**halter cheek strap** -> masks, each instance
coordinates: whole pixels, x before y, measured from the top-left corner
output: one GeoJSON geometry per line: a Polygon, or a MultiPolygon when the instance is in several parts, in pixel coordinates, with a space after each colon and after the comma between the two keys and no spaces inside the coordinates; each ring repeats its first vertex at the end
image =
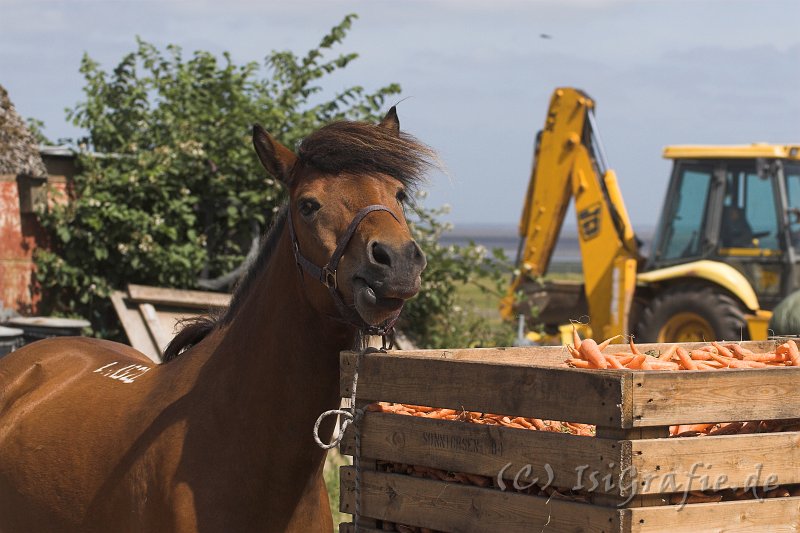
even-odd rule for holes
{"type": "Polygon", "coordinates": [[[288,226],[296,263],[301,273],[304,271],[328,288],[334,302],[340,314],[340,320],[358,328],[367,334],[386,336],[390,333],[397,318],[386,321],[383,325],[375,326],[367,324],[355,309],[347,306],[337,289],[337,271],[339,263],[347,246],[354,235],[357,228],[367,215],[376,211],[386,211],[399,223],[399,219],[388,207],[381,205],[369,205],[358,212],[353,219],[344,233],[338,241],[336,248],[325,266],[319,267],[302,255],[293,225],[291,205],[288,209],[288,226]]]}

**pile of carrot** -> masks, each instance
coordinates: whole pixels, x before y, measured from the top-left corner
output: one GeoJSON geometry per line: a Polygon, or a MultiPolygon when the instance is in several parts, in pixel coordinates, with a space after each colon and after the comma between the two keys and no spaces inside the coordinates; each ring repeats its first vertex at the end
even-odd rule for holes
{"type": "Polygon", "coordinates": [[[367,406],[367,411],[383,412],[428,418],[459,421],[478,424],[497,425],[513,428],[546,431],[561,433],[567,433],[584,436],[594,436],[595,430],[594,425],[546,420],[535,418],[508,416],[470,411],[460,411],[416,405],[379,402],[367,406]]]}
{"type": "Polygon", "coordinates": [[[571,356],[565,363],[569,366],[577,368],[612,369],[662,370],[712,370],[736,368],[776,368],[790,366],[800,366],[800,351],[794,340],[790,340],[769,352],[763,353],[755,353],[734,343],[723,344],[715,341],[698,349],[688,350],[676,344],[657,356],[650,356],[641,352],[630,338],[630,352],[603,353],[611,341],[618,337],[613,337],[599,344],[589,338],[581,340],[576,330],[573,330],[573,344],[565,346],[571,356]]]}

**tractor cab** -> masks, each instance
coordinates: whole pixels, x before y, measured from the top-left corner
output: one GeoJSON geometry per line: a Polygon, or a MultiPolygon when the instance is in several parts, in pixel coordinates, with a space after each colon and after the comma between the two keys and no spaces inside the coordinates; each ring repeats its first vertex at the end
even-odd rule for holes
{"type": "MultiPolygon", "coordinates": [[[[755,144],[748,146],[674,146],[665,148],[664,157],[675,161],[665,204],[646,270],[651,271],[698,261],[710,261],[731,267],[740,273],[750,286],[757,301],[753,303],[742,297],[744,307],[771,311],[787,294],[800,287],[800,269],[798,255],[800,248],[800,146],[755,144]]],[[[736,297],[740,293],[751,294],[742,283],[728,276],[729,291],[736,297]]],[[[719,276],[726,277],[725,268],[719,268],[719,276]]]]}

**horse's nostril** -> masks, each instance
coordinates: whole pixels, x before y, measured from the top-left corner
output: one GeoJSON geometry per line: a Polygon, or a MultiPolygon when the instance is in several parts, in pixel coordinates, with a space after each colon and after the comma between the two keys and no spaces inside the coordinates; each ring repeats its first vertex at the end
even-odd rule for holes
{"type": "Polygon", "coordinates": [[[420,246],[415,241],[411,242],[412,249],[412,253],[413,261],[419,265],[423,268],[425,267],[427,263],[425,255],[420,246]]]}
{"type": "Polygon", "coordinates": [[[371,254],[372,258],[375,263],[391,267],[392,263],[389,251],[386,246],[379,242],[373,242],[370,249],[371,254]]]}

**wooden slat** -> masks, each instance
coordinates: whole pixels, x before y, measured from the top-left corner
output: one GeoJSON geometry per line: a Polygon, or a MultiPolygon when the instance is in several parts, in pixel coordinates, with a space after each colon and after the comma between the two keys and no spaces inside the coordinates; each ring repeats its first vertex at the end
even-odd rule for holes
{"type": "MultiPolygon", "coordinates": [[[[359,398],[501,414],[588,423],[614,427],[632,427],[630,414],[621,408],[632,404],[622,399],[630,392],[632,372],[616,372],[505,364],[501,362],[490,362],[414,357],[401,352],[365,354],[362,359],[357,388],[359,398]]],[[[343,352],[340,359],[342,397],[349,397],[352,380],[358,354],[351,352],[343,352]]]]}
{"type": "Polygon", "coordinates": [[[643,507],[624,511],[627,529],[633,533],[693,533],[705,532],[748,533],[759,532],[780,533],[787,532],[797,533],[800,522],[800,497],[772,499],[695,504],[680,506],[643,507]]]}
{"type": "Polygon", "coordinates": [[[161,353],[149,333],[143,317],[140,313],[137,305],[131,302],[125,298],[125,293],[118,291],[114,291],[111,296],[112,304],[125,332],[131,346],[141,352],[157,364],[161,364],[161,353]]]}
{"type": "Polygon", "coordinates": [[[230,301],[231,295],[224,293],[173,289],[130,284],[127,286],[129,298],[136,303],[146,303],[182,307],[192,307],[206,310],[215,307],[226,307],[230,301]]]}
{"type": "Polygon", "coordinates": [[[638,493],[645,494],[670,491],[669,487],[673,482],[678,484],[678,492],[682,492],[691,483],[689,490],[700,490],[701,476],[707,476],[706,481],[711,487],[715,483],[721,483],[720,488],[773,485],[782,485],[800,483],[800,432],[661,439],[631,441],[632,463],[638,474],[638,493]],[[768,480],[769,476],[775,476],[772,480],[768,480]]]}
{"type": "MultiPolygon", "coordinates": [[[[381,413],[367,412],[362,422],[360,439],[362,455],[381,460],[438,468],[448,471],[475,474],[496,478],[502,472],[503,479],[512,480],[518,476],[519,484],[525,486],[537,478],[542,486],[547,483],[559,488],[571,489],[581,482],[587,487],[589,473],[598,472],[598,480],[607,475],[619,480],[621,471],[631,464],[630,443],[599,438],[583,437],[559,433],[537,431],[381,413]]],[[[342,452],[351,456],[355,454],[354,427],[350,425],[343,441],[342,452]]],[[[627,493],[619,491],[620,487],[616,485],[610,491],[625,497],[627,493]]],[[[597,492],[605,490],[602,483],[597,492]]]]}
{"type": "Polygon", "coordinates": [[[630,401],[634,426],[651,426],[693,423],[710,423],[747,420],[762,420],[792,418],[800,418],[800,368],[775,368],[771,369],[737,369],[700,372],[634,372],[632,393],[630,401]]]}
{"type": "MultiPolygon", "coordinates": [[[[561,366],[569,356],[563,346],[530,346],[528,347],[505,347],[483,348],[402,350],[389,353],[412,357],[434,359],[446,359],[453,360],[491,362],[518,365],[553,366],[561,366]]],[[[777,343],[773,341],[746,341],[738,344],[759,353],[773,349],[777,343]]],[[[648,343],[635,345],[640,351],[661,353],[672,345],[667,343],[648,343]]],[[[605,349],[606,353],[623,352],[630,353],[630,348],[628,344],[614,344],[605,349]]],[[[681,344],[688,349],[693,349],[708,345],[708,343],[699,342],[681,344]]]]}
{"type": "MultiPolygon", "coordinates": [[[[626,511],[551,498],[546,498],[393,474],[368,471],[361,473],[360,486],[362,514],[373,518],[445,531],[472,532],[501,531],[505,533],[544,531],[551,533],[578,531],[604,533],[621,532],[621,514],[626,511]]],[[[352,466],[342,470],[341,487],[342,502],[346,508],[355,508],[355,472],[352,466]]]]}
{"type": "Polygon", "coordinates": [[[169,343],[172,337],[163,331],[159,318],[154,306],[151,304],[139,304],[139,310],[150,335],[159,352],[159,355],[163,354],[164,350],[169,343]]]}

